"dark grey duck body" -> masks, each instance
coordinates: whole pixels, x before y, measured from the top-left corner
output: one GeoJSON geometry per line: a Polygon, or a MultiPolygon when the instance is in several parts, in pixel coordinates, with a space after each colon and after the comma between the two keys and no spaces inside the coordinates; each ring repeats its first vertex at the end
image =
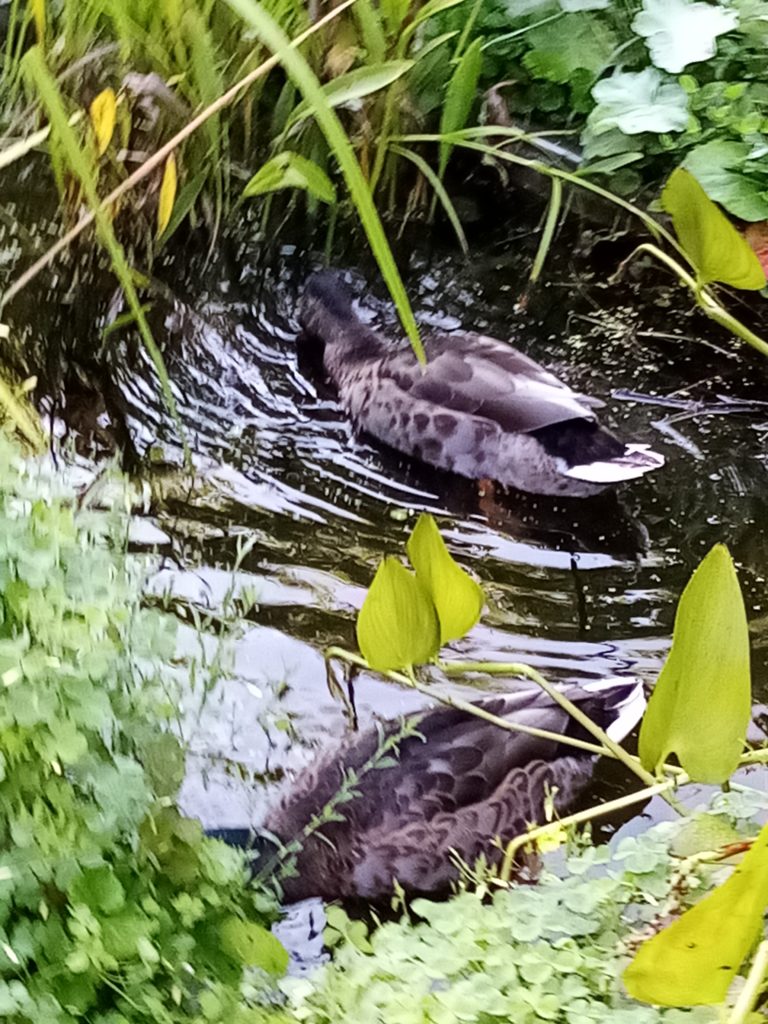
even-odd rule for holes
{"type": "MultiPolygon", "coordinates": [[[[338,807],[341,820],[325,824],[305,841],[296,860],[297,875],[283,881],[287,902],[310,897],[384,899],[392,894],[395,879],[410,893],[436,894],[447,890],[460,873],[450,853],[454,851],[470,866],[482,853],[494,864],[502,857],[495,838],[507,841],[525,832],[531,823],[545,823],[545,802],[554,792],[554,810],[563,814],[591,779],[594,758],[564,744],[506,730],[466,712],[442,707],[410,716],[419,731],[401,740],[396,763],[361,774],[356,797],[338,807]]],[[[303,771],[264,825],[285,843],[300,838],[309,822],[337,793],[349,768],[358,772],[374,755],[382,739],[401,730],[400,722],[387,722],[351,738],[303,771]]],[[[618,741],[635,725],[644,707],[642,687],[638,682],[611,680],[590,691],[571,686],[565,690],[571,700],[618,741]]],[[[557,733],[583,737],[581,730],[561,707],[537,688],[477,701],[477,705],[500,717],[557,733]]]]}
{"type": "Polygon", "coordinates": [[[305,334],[324,343],[324,368],[338,389],[341,402],[357,426],[400,452],[474,480],[486,478],[532,493],[586,497],[663,465],[664,459],[645,445],[625,444],[598,423],[594,410],[604,403],[575,393],[543,367],[508,344],[486,336],[468,332],[430,333],[423,338],[428,363],[422,368],[410,348],[394,348],[386,337],[361,322],[353,310],[351,295],[338,272],[328,271],[311,275],[306,284],[298,316],[305,334]]]}

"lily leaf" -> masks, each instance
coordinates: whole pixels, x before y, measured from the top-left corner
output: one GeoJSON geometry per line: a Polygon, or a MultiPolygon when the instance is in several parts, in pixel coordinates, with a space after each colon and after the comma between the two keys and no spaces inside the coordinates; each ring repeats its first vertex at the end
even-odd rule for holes
{"type": "Polygon", "coordinates": [[[732,559],[725,545],[716,545],[698,566],[682,594],[676,614],[672,647],[649,702],[640,731],[639,752],[643,767],[654,771],[672,751],[694,781],[717,784],[725,782],[735,769],[743,748],[750,716],[751,699],[749,639],[744,604],[732,559]]]}
{"type": "Polygon", "coordinates": [[[768,825],[766,825],[749,851],[729,879],[668,927],[643,944],[622,977],[629,994],[636,999],[662,1006],[685,1006],[722,1003],[737,972],[761,934],[765,909],[768,904],[768,825]]]}
{"type": "Polygon", "coordinates": [[[247,183],[242,194],[244,199],[287,188],[298,188],[303,189],[322,202],[332,205],[336,202],[336,191],[334,185],[323,170],[311,160],[291,151],[283,151],[266,162],[247,183]]]}
{"type": "Polygon", "coordinates": [[[440,648],[440,632],[436,610],[424,585],[395,558],[391,556],[382,561],[372,582],[357,621],[357,637],[360,650],[371,668],[378,671],[402,670],[430,661],[440,648]]]}
{"type": "Polygon", "coordinates": [[[751,247],[714,203],[709,198],[693,175],[681,168],[677,168],[668,180],[661,197],[663,207],[672,217],[675,231],[684,250],[695,266],[700,286],[715,281],[746,290],[760,290],[766,285],[766,278],[758,259],[751,247]]]}
{"type": "Polygon", "coordinates": [[[435,606],[440,626],[440,644],[462,637],[476,624],[480,617],[484,603],[484,594],[479,585],[453,560],[431,515],[421,514],[407,544],[408,556],[416,571],[417,578],[423,585],[435,606]]]}

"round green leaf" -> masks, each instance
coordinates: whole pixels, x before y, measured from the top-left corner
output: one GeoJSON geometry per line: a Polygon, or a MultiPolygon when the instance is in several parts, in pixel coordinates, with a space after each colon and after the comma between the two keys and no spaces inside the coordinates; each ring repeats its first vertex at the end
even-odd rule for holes
{"type": "Polygon", "coordinates": [[[360,649],[370,667],[378,671],[401,670],[431,660],[440,648],[440,633],[436,610],[423,584],[396,559],[391,556],[382,561],[370,587],[357,621],[357,638],[360,649]]]}
{"type": "Polygon", "coordinates": [[[230,916],[221,925],[219,932],[223,951],[245,965],[259,968],[273,975],[282,975],[287,968],[289,956],[286,950],[275,936],[267,929],[257,923],[230,916]]]}
{"type": "Polygon", "coordinates": [[[705,285],[711,282],[720,282],[739,289],[759,290],[766,286],[766,278],[755,252],[720,210],[709,198],[693,175],[681,168],[677,168],[668,180],[661,197],[663,207],[671,215],[676,233],[683,248],[695,267],[699,283],[705,285]]]}
{"type": "Polygon", "coordinates": [[[440,624],[440,645],[454,639],[460,638],[478,622],[484,605],[484,594],[479,585],[454,561],[447,548],[432,517],[427,514],[421,514],[407,544],[408,556],[416,571],[417,578],[423,585],[435,606],[440,624]]]}

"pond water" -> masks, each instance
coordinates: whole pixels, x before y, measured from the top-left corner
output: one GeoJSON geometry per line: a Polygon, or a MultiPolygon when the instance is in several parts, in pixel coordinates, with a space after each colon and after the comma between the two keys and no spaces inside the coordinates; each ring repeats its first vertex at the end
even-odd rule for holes
{"type": "MultiPolygon", "coordinates": [[[[666,468],[600,499],[567,501],[522,495],[480,497],[476,484],[420,467],[356,434],[296,340],[295,307],[310,261],[287,245],[267,271],[258,266],[247,245],[197,273],[188,270],[184,289],[153,313],[198,474],[193,482],[166,464],[152,473],[153,517],[173,542],[151,586],[197,608],[218,612],[231,597],[254,592],[259,602],[232,643],[233,670],[213,687],[202,708],[190,697],[189,732],[194,766],[183,792],[184,803],[211,828],[257,822],[286,773],[332,745],[349,727],[344,708],[329,692],[321,650],[333,643],[355,649],[354,619],[381,556],[401,552],[416,513],[432,511],[455,557],[481,580],[489,603],[480,625],[450,650],[463,657],[528,662],[554,681],[630,674],[654,681],[668,649],[677,599],[693,568],[715,541],[727,541],[737,562],[752,630],[755,694],[762,701],[768,688],[768,597],[765,580],[768,539],[767,364],[726,337],[718,328],[688,313],[686,293],[648,287],[649,271],[616,291],[595,278],[584,260],[568,254],[554,264],[524,310],[517,303],[526,271],[520,245],[507,245],[464,264],[437,252],[412,252],[406,278],[417,315],[425,325],[459,326],[508,339],[579,389],[607,401],[603,417],[625,439],[650,443],[667,458],[666,468]]],[[[135,445],[178,464],[181,456],[147,359],[139,352],[121,380],[135,445]]],[[[361,724],[423,706],[424,698],[364,674],[354,681],[355,705],[361,724]]],[[[361,280],[364,310],[399,338],[390,307],[361,280]]],[[[191,628],[182,632],[193,651],[198,643],[191,628]]]]}

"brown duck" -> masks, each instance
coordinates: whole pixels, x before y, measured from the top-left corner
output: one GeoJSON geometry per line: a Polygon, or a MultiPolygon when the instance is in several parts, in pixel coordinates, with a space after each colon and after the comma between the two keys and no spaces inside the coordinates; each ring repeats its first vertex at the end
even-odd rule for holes
{"type": "Polygon", "coordinates": [[[304,334],[324,344],[324,368],[337,388],[342,405],[360,429],[405,454],[471,479],[487,479],[532,493],[584,497],[599,493],[612,484],[636,478],[663,465],[665,459],[646,444],[625,444],[598,422],[594,411],[605,403],[577,394],[548,371],[508,344],[479,334],[464,332],[435,332],[424,337],[427,366],[421,366],[410,348],[395,347],[386,337],[361,322],[353,310],[352,297],[339,272],[327,271],[314,274],[307,280],[298,315],[304,334]]]}
{"type": "MultiPolygon", "coordinates": [[[[544,806],[551,792],[558,814],[568,810],[590,779],[595,758],[573,747],[502,729],[467,712],[443,707],[409,716],[417,725],[417,733],[402,739],[395,763],[362,774],[356,787],[357,796],[336,808],[341,819],[324,824],[303,843],[295,864],[296,874],[283,881],[285,900],[296,901],[307,897],[383,899],[391,895],[395,879],[410,893],[436,894],[445,891],[460,874],[451,851],[471,866],[482,853],[494,864],[501,859],[496,837],[505,842],[521,834],[533,823],[545,823],[544,806]]],[[[402,723],[394,721],[358,734],[302,772],[283,800],[268,816],[264,827],[286,844],[301,838],[308,824],[336,795],[349,769],[358,772],[373,757],[383,738],[397,733],[402,723]]],[[[566,687],[567,696],[618,741],[635,725],[644,707],[642,685],[634,681],[609,680],[586,688],[566,687]]],[[[566,712],[541,690],[525,690],[476,702],[497,716],[561,734],[583,737],[583,733],[566,712]]]]}

